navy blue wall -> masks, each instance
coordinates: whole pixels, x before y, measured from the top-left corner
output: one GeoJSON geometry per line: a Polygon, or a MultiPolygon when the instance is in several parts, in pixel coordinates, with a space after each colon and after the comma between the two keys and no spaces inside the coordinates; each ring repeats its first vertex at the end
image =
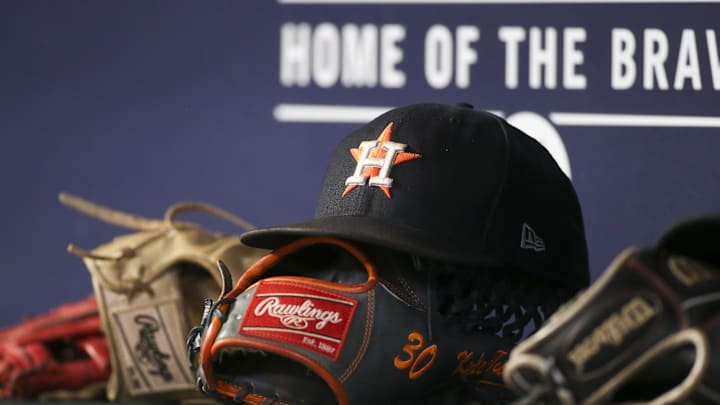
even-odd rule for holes
{"type": "MultiPolygon", "coordinates": [[[[310,218],[329,155],[339,139],[381,108],[421,101],[464,102],[503,114],[545,142],[561,160],[564,152],[584,209],[594,278],[621,249],[631,244],[650,244],[672,221],[718,209],[720,172],[716,158],[720,145],[720,65],[718,43],[720,35],[720,3],[684,4],[564,4],[540,1],[517,4],[482,1],[471,4],[356,4],[342,1],[313,5],[311,1],[78,1],[17,1],[0,2],[0,197],[2,278],[0,285],[0,326],[17,322],[26,314],[45,312],[49,307],[91,295],[90,278],[80,259],[65,252],[69,241],[89,249],[127,231],[92,220],[59,205],[56,195],[63,190],[140,215],[160,218],[167,206],[179,200],[204,200],[239,214],[260,227],[310,218]],[[368,54],[343,64],[343,40],[354,28],[365,29],[368,54]],[[344,105],[359,116],[328,113],[323,106],[344,105]],[[320,108],[318,119],[300,123],[291,113],[307,114],[320,108]],[[366,63],[377,77],[352,70],[355,63],[366,63]],[[529,79],[534,69],[542,75],[529,79]]],[[[209,223],[225,231],[239,231],[220,223],[209,223]]]]}

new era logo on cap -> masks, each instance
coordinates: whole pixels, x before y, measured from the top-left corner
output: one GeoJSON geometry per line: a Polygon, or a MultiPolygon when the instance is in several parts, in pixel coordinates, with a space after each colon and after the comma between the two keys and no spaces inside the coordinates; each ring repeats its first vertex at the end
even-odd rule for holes
{"type": "Polygon", "coordinates": [[[313,219],[291,225],[252,230],[241,236],[244,243],[256,247],[275,248],[303,236],[326,236],[377,245],[437,260],[470,265],[481,269],[500,268],[534,273],[571,286],[585,286],[590,283],[582,213],[572,184],[542,145],[498,116],[469,107],[427,103],[409,105],[391,110],[345,136],[338,145],[328,167],[313,219]],[[518,230],[522,230],[521,239],[518,244],[518,230]],[[548,250],[547,246],[562,247],[548,250]]]}
{"type": "Polygon", "coordinates": [[[520,247],[523,249],[530,249],[536,252],[540,252],[545,251],[545,244],[543,239],[537,235],[533,228],[531,228],[528,224],[524,223],[522,225],[521,240],[520,247]]]}

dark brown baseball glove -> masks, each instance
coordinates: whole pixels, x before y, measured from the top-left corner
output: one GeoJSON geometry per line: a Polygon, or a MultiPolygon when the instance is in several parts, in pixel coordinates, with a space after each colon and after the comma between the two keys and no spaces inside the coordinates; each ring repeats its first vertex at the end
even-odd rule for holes
{"type": "Polygon", "coordinates": [[[620,254],[600,278],[588,289],[558,311],[547,324],[513,351],[504,372],[505,381],[522,397],[521,404],[592,404],[627,403],[667,404],[671,403],[706,404],[720,404],[720,217],[707,217],[690,220],[673,228],[652,248],[630,248],[620,254]]]}

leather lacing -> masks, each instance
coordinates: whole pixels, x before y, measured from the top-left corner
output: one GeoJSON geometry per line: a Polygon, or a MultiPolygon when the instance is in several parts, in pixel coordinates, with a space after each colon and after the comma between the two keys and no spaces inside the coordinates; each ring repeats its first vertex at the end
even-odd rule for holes
{"type": "MultiPolygon", "coordinates": [[[[92,202],[68,193],[60,193],[59,198],[61,203],[84,214],[110,224],[139,231],[148,231],[147,236],[135,245],[118,248],[116,252],[101,254],[80,248],[73,244],[69,244],[67,248],[69,252],[81,257],[101,261],[119,262],[133,257],[145,246],[175,230],[193,228],[201,228],[199,224],[179,221],[175,218],[182,213],[195,212],[210,214],[233,224],[245,230],[249,230],[255,228],[244,219],[212,205],[200,202],[179,202],[170,206],[166,211],[163,220],[147,218],[127,213],[92,202]]],[[[154,293],[151,287],[152,283],[172,268],[165,269],[146,278],[144,266],[139,268],[139,277],[121,280],[112,280],[102,271],[92,265],[89,269],[94,278],[100,282],[107,289],[117,294],[132,296],[140,292],[145,292],[152,296],[154,293]]]]}

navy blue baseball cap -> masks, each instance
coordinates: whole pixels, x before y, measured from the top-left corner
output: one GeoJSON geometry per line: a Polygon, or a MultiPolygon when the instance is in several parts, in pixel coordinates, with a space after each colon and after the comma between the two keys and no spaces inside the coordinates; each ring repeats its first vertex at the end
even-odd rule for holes
{"type": "Polygon", "coordinates": [[[432,259],[484,268],[518,270],[548,278],[571,287],[582,287],[589,284],[588,258],[582,213],[574,187],[546,149],[535,140],[496,115],[462,104],[456,106],[426,103],[409,105],[388,111],[346,136],[339,144],[330,162],[313,219],[291,225],[254,229],[242,235],[242,241],[250,246],[273,249],[302,236],[329,236],[387,247],[432,259]]]}

